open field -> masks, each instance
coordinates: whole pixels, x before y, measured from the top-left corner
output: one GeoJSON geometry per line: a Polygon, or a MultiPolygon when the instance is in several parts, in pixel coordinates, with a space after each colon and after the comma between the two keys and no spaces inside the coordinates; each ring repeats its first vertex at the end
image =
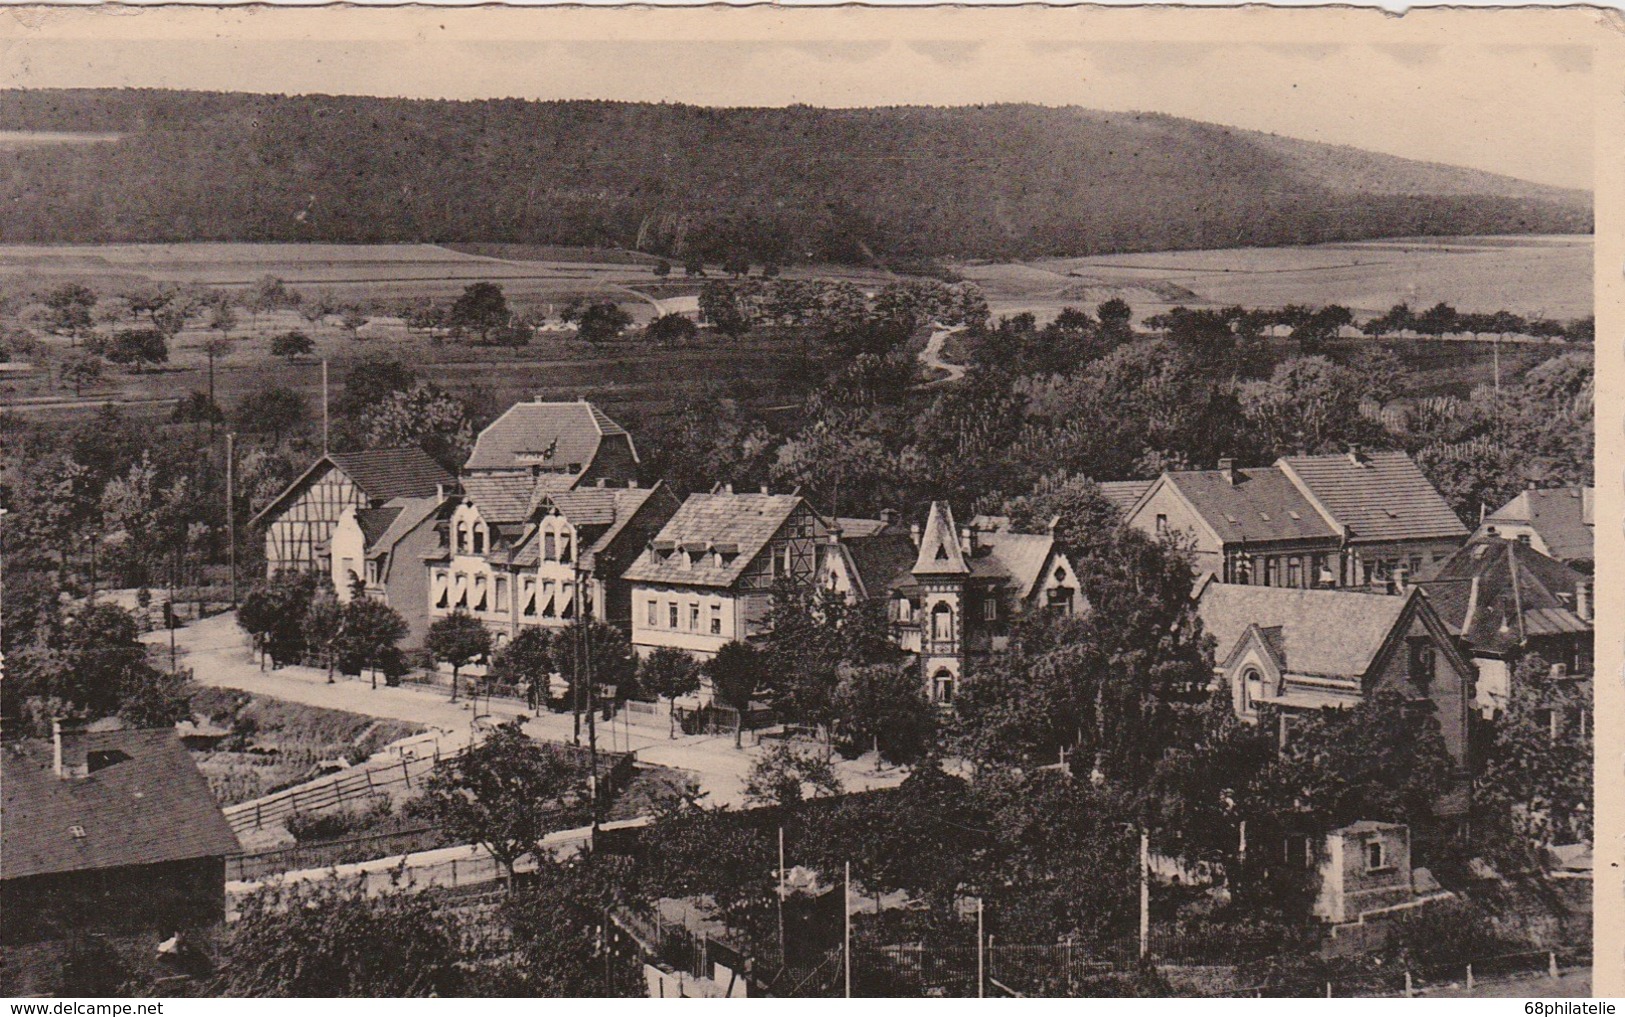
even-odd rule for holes
{"type": "Polygon", "coordinates": [[[1299,247],[1246,248],[1039,260],[1027,263],[955,266],[960,273],[984,287],[996,314],[1026,309],[1044,318],[1067,304],[1089,306],[1112,295],[1122,295],[1142,317],[1174,306],[1263,306],[1344,304],[1361,316],[1380,313],[1401,300],[1419,308],[1443,301],[1464,312],[1512,311],[1523,315],[1564,319],[1592,314],[1592,238],[1588,236],[1509,236],[1381,240],[1299,247]]]}

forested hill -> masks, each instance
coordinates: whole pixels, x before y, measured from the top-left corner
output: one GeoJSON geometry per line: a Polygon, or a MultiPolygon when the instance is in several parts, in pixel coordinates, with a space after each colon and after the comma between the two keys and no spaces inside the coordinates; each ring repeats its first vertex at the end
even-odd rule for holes
{"type": "Polygon", "coordinates": [[[1591,195],[1472,171],[1271,136],[1166,116],[1024,106],[839,110],[806,107],[718,109],[666,104],[500,100],[465,102],[128,90],[0,91],[0,131],[108,132],[118,140],[89,144],[0,142],[0,240],[64,242],[219,240],[367,242],[513,242],[633,246],[670,255],[696,249],[710,256],[745,245],[758,259],[997,258],[1332,241],[1386,236],[1591,231],[1591,195]]]}

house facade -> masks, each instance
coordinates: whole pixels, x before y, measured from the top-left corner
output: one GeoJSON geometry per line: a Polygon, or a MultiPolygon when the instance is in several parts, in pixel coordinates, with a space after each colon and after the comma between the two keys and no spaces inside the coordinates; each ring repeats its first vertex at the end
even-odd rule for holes
{"type": "Polygon", "coordinates": [[[1128,512],[1126,523],[1157,537],[1175,533],[1188,540],[1197,573],[1211,573],[1223,582],[1306,589],[1335,586],[1341,569],[1342,533],[1330,524],[1283,471],[1274,467],[1254,469],[1237,468],[1230,459],[1221,459],[1217,471],[1167,471],[1148,486],[1128,512]]]}
{"type": "Polygon", "coordinates": [[[685,650],[700,659],[707,659],[729,641],[744,641],[761,633],[778,582],[809,589],[820,580],[820,544],[828,541],[835,527],[797,494],[739,494],[724,486],[710,493],[691,495],[627,568],[633,647],[641,656],[662,645],[685,650]]]}
{"type": "Polygon", "coordinates": [[[1125,523],[1153,535],[1175,534],[1191,543],[1196,572],[1215,575],[1221,582],[1284,588],[1391,588],[1431,573],[1466,539],[1467,530],[1409,457],[1400,452],[1364,453],[1357,447],[1342,455],[1284,457],[1265,468],[1238,468],[1227,458],[1213,471],[1168,471],[1151,484],[1125,513],[1125,523]]]}
{"type": "Polygon", "coordinates": [[[1382,688],[1396,689],[1412,701],[1430,700],[1447,750],[1465,772],[1469,747],[1469,712],[1473,699],[1474,667],[1459,651],[1450,630],[1421,590],[1413,588],[1401,596],[1342,590],[1307,590],[1224,584],[1209,578],[1198,586],[1195,609],[1207,633],[1215,637],[1215,677],[1228,683],[1237,717],[1256,724],[1265,706],[1285,717],[1327,708],[1351,708],[1382,688]]]}
{"type": "Polygon", "coordinates": [[[262,528],[268,576],[285,569],[330,573],[333,567],[330,540],[344,510],[379,508],[398,498],[427,498],[456,485],[454,476],[419,448],[403,448],[326,454],[248,522],[251,528],[262,528]]]}
{"type": "Polygon", "coordinates": [[[195,764],[174,729],[89,732],[80,724],[59,720],[51,741],[13,740],[0,745],[0,793],[5,821],[0,828],[0,942],[10,945],[93,932],[161,932],[204,928],[225,920],[225,858],[242,849],[195,764]]]}
{"type": "Polygon", "coordinates": [[[1317,891],[1312,913],[1324,921],[1335,924],[1356,921],[1364,914],[1409,903],[1417,897],[1412,867],[1409,828],[1403,824],[1361,821],[1330,831],[1326,836],[1319,857],[1317,891]]]}
{"type": "Polygon", "coordinates": [[[529,477],[531,490],[565,490],[596,485],[599,480],[617,488],[639,480],[640,460],[630,434],[594,404],[583,399],[575,402],[518,402],[481,432],[463,469],[463,478],[529,477]]]}
{"type": "Polygon", "coordinates": [[[1005,649],[1013,624],[1038,610],[1074,615],[1085,607],[1073,566],[1057,548],[1052,534],[1017,534],[1008,530],[1008,520],[980,516],[972,527],[957,528],[951,508],[944,502],[933,502],[923,527],[910,528],[915,560],[906,575],[893,578],[888,616],[893,639],[902,649],[917,656],[932,700],[942,706],[952,706],[970,660],[1005,649]]]}
{"type": "Polygon", "coordinates": [[[1594,630],[1592,578],[1542,553],[1521,539],[1491,536],[1475,539],[1446,560],[1433,578],[1421,585],[1445,622],[1471,656],[1477,671],[1476,706],[1484,717],[1493,718],[1503,710],[1512,691],[1512,677],[1521,661],[1531,654],[1539,654],[1558,673],[1580,682],[1592,677],[1594,630]]]}
{"type": "Polygon", "coordinates": [[[427,613],[430,622],[460,610],[481,621],[492,631],[498,647],[527,627],[561,628],[580,616],[631,627],[631,596],[622,574],[647,542],[677,511],[676,499],[662,482],[653,488],[596,486],[563,490],[534,487],[526,476],[467,477],[464,495],[448,514],[439,551],[428,558],[427,613]]]}
{"type": "Polygon", "coordinates": [[[357,591],[387,604],[407,620],[406,648],[421,647],[431,620],[429,610],[429,575],[427,563],[441,551],[447,519],[461,498],[456,495],[444,497],[396,499],[377,509],[348,508],[341,516],[331,538],[333,587],[339,600],[346,604],[357,591]]]}
{"type": "Polygon", "coordinates": [[[1539,552],[1582,572],[1594,572],[1594,488],[1571,486],[1545,489],[1533,488],[1521,492],[1506,504],[1483,518],[1472,538],[1497,537],[1519,541],[1539,552]]]}

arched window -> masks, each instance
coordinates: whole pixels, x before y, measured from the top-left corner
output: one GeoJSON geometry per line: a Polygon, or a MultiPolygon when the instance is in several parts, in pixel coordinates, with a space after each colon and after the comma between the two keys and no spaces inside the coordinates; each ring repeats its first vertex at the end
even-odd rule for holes
{"type": "Polygon", "coordinates": [[[954,702],[955,688],[955,680],[952,674],[946,669],[940,669],[933,677],[933,698],[935,702],[945,705],[950,705],[954,702]]]}
{"type": "Polygon", "coordinates": [[[456,551],[459,553],[465,553],[468,548],[468,526],[466,522],[459,522],[457,526],[456,537],[456,551]]]}
{"type": "Polygon", "coordinates": [[[473,554],[480,554],[484,553],[485,547],[485,527],[476,525],[473,530],[473,554]]]}
{"type": "Polygon", "coordinates": [[[1243,713],[1249,713],[1253,710],[1252,693],[1252,684],[1257,683],[1262,689],[1262,674],[1255,668],[1249,667],[1242,674],[1239,692],[1239,710],[1243,713]]]}
{"type": "Polygon", "coordinates": [[[945,603],[939,602],[932,610],[932,639],[936,641],[951,641],[953,637],[954,626],[952,609],[945,603]]]}

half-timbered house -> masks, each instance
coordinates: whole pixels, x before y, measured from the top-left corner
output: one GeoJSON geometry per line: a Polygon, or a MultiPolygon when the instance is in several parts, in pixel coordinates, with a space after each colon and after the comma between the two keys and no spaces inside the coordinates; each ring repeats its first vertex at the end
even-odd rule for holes
{"type": "Polygon", "coordinates": [[[250,527],[263,528],[265,553],[268,575],[284,569],[330,573],[333,567],[330,541],[334,530],[346,509],[377,509],[399,498],[427,498],[455,485],[455,477],[419,448],[401,448],[325,454],[249,522],[250,527]]]}

